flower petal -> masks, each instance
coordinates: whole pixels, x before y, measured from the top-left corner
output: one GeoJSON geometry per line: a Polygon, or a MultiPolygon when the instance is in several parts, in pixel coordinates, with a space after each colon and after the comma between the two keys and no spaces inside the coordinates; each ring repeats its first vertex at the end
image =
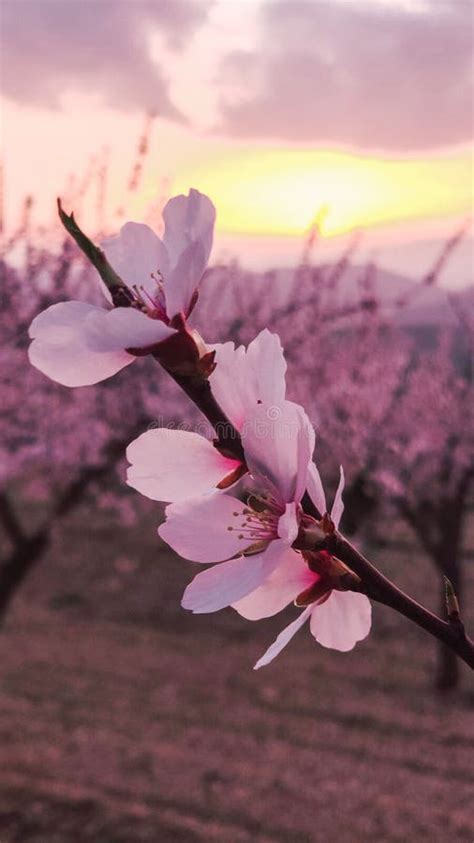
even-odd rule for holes
{"type": "Polygon", "coordinates": [[[248,620],[256,620],[274,615],[283,609],[296,598],[296,596],[310,586],[313,582],[315,577],[303,560],[300,554],[286,546],[280,555],[278,564],[274,570],[259,587],[237,602],[232,604],[234,609],[248,620]]]}
{"type": "Polygon", "coordinates": [[[216,487],[220,481],[239,466],[239,462],[226,458],[204,437],[192,432],[162,428],[144,432],[127,447],[127,458],[131,464],[127,472],[127,484],[152,500],[171,502],[179,501],[206,493],[216,487]]]}
{"type": "Polygon", "coordinates": [[[134,285],[143,286],[152,296],[157,290],[156,283],[150,274],[160,272],[165,279],[169,271],[169,261],[166,247],[149,226],[132,222],[128,222],[123,226],[118,234],[103,241],[101,246],[113,268],[128,286],[134,285]]]}
{"type": "Polygon", "coordinates": [[[226,342],[207,346],[210,351],[214,351],[216,367],[209,379],[213,395],[233,425],[240,431],[242,427],[244,417],[249,408],[247,404],[247,388],[246,381],[247,369],[245,361],[246,357],[246,351],[244,346],[235,347],[234,342],[226,342]]]}
{"type": "Polygon", "coordinates": [[[254,669],[257,670],[274,660],[294,636],[303,625],[310,615],[312,611],[311,605],[303,611],[296,620],[291,623],[280,633],[276,639],[254,666],[254,669]]]}
{"type": "Polygon", "coordinates": [[[306,487],[309,495],[313,503],[319,511],[321,516],[327,512],[327,507],[325,495],[321,477],[316,465],[312,461],[309,466],[306,482],[306,487]]]}
{"type": "Polygon", "coordinates": [[[102,322],[108,315],[107,311],[86,303],[72,301],[53,305],[38,315],[31,324],[29,333],[33,340],[29,349],[29,359],[34,366],[53,380],[63,385],[73,387],[95,384],[111,376],[134,361],[134,357],[129,354],[122,348],[112,347],[93,348],[89,346],[86,327],[90,320],[102,322]]]}
{"type": "Polygon", "coordinates": [[[371,604],[366,596],[358,593],[337,591],[333,590],[327,600],[321,604],[313,607],[313,613],[311,619],[311,631],[314,637],[322,646],[344,652],[351,650],[357,642],[365,638],[369,633],[371,626],[371,604]]]}
{"type": "Polygon", "coordinates": [[[198,286],[207,264],[204,258],[203,245],[198,241],[194,241],[180,254],[177,264],[167,277],[165,287],[166,309],[168,317],[172,320],[175,315],[182,313],[186,318],[188,316],[194,293],[198,286]]]}
{"type": "Polygon", "coordinates": [[[187,315],[193,294],[199,283],[207,265],[212,247],[216,211],[211,201],[197,190],[191,189],[188,196],[180,195],[169,200],[163,212],[165,227],[163,239],[169,255],[170,263],[170,271],[165,284],[165,289],[167,313],[170,318],[181,312],[187,315]]]}
{"type": "Polygon", "coordinates": [[[284,539],[288,545],[292,545],[296,539],[299,531],[299,526],[296,511],[296,504],[293,502],[286,505],[284,514],[280,518],[278,524],[278,535],[280,539],[284,539]]]}
{"type": "Polygon", "coordinates": [[[248,413],[245,419],[242,431],[242,440],[248,467],[254,478],[270,484],[277,499],[285,503],[293,501],[299,502],[305,489],[308,468],[314,446],[314,432],[305,413],[300,406],[287,400],[278,405],[259,405],[256,410],[248,413]]]}
{"type": "Polygon", "coordinates": [[[248,346],[246,356],[246,366],[248,378],[250,396],[255,403],[272,404],[279,405],[285,400],[286,386],[285,378],[287,366],[279,336],[264,328],[248,346]]]}
{"type": "Polygon", "coordinates": [[[217,564],[196,576],[184,592],[182,603],[183,608],[191,610],[195,613],[202,613],[218,611],[245,597],[250,592],[255,590],[266,578],[277,563],[277,559],[268,550],[264,553],[247,557],[241,557],[217,564]]]}
{"type": "Polygon", "coordinates": [[[214,205],[209,198],[195,189],[190,189],[188,196],[182,194],[172,198],[168,201],[163,211],[163,218],[165,225],[163,241],[167,249],[170,261],[170,270],[177,265],[180,256],[191,243],[198,241],[203,245],[203,258],[206,265],[212,248],[213,235],[216,213],[214,205]]]}
{"type": "Polygon", "coordinates": [[[84,323],[84,330],[87,343],[93,350],[115,350],[131,348],[145,348],[160,342],[177,332],[158,319],[153,319],[132,307],[118,307],[109,311],[97,309],[99,312],[90,315],[84,323]]]}
{"type": "Polygon", "coordinates": [[[251,544],[251,540],[239,538],[241,525],[244,517],[243,513],[244,505],[236,498],[217,492],[202,497],[184,500],[170,505],[166,508],[166,520],[158,530],[160,536],[181,556],[192,561],[207,563],[223,561],[241,552],[251,544]]]}
{"type": "Polygon", "coordinates": [[[210,378],[213,394],[231,421],[239,431],[242,427],[245,415],[260,403],[277,405],[284,401],[286,386],[285,381],[286,363],[279,337],[265,329],[250,343],[247,349],[243,346],[235,348],[233,343],[217,344],[208,348],[215,351],[216,368],[210,378]]]}
{"type": "Polygon", "coordinates": [[[344,471],[342,465],[340,467],[340,478],[338,486],[331,511],[331,518],[337,529],[338,528],[344,509],[344,504],[342,498],[342,493],[344,489],[345,481],[344,471]]]}

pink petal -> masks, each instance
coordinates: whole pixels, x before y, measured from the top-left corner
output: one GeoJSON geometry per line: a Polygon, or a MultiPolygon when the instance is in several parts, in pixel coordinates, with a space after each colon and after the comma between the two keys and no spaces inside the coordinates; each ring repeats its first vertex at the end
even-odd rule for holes
{"type": "Polygon", "coordinates": [[[284,400],[286,387],[285,380],[286,365],[279,337],[265,329],[250,343],[247,349],[243,346],[235,348],[233,343],[217,344],[209,348],[215,351],[216,368],[210,378],[213,394],[233,424],[241,431],[245,415],[260,403],[275,405],[279,404],[284,400]]]}
{"type": "Polygon", "coordinates": [[[305,493],[309,467],[312,463],[313,454],[315,445],[315,434],[314,429],[308,417],[302,408],[299,407],[301,422],[301,426],[298,432],[297,445],[297,473],[296,477],[294,498],[296,502],[299,502],[305,493]]]}
{"type": "Polygon", "coordinates": [[[340,478],[337,490],[335,496],[331,512],[331,518],[337,529],[338,528],[344,509],[344,504],[342,498],[342,493],[344,489],[345,482],[344,471],[342,465],[340,467],[340,478]]]}
{"type": "Polygon", "coordinates": [[[320,474],[315,464],[312,461],[309,466],[306,482],[306,488],[313,503],[319,511],[321,516],[327,512],[327,505],[323,486],[320,474]]]}
{"type": "Polygon", "coordinates": [[[86,327],[90,319],[102,322],[108,316],[107,311],[86,303],[72,301],[53,305],[38,315],[31,324],[29,333],[33,340],[29,349],[29,359],[34,366],[53,380],[63,385],[73,387],[95,384],[111,376],[132,362],[135,358],[127,353],[121,348],[91,348],[88,343],[86,327]]]}
{"type": "Polygon", "coordinates": [[[299,526],[296,511],[296,504],[293,502],[286,505],[284,514],[280,518],[278,524],[278,535],[280,539],[284,539],[288,545],[292,545],[298,536],[299,526]]]}
{"type": "Polygon", "coordinates": [[[280,633],[276,639],[254,666],[254,669],[257,670],[273,661],[276,657],[280,653],[306,621],[312,612],[312,608],[310,605],[302,612],[296,620],[291,623],[280,633]]]}
{"type": "Polygon", "coordinates": [[[216,565],[197,575],[184,592],[182,603],[183,608],[191,610],[195,613],[202,613],[218,611],[245,597],[248,593],[255,590],[267,577],[276,563],[274,558],[267,552],[262,554],[234,559],[216,565]]]}
{"type": "Polygon", "coordinates": [[[285,400],[286,386],[285,378],[287,366],[279,336],[264,328],[248,346],[245,359],[251,397],[254,403],[260,402],[270,405],[279,405],[285,400]]]}
{"type": "Polygon", "coordinates": [[[130,307],[119,307],[109,311],[99,309],[84,322],[84,331],[87,343],[90,348],[97,351],[108,350],[117,350],[131,348],[145,348],[160,342],[175,333],[175,330],[169,327],[159,320],[151,318],[144,313],[130,307]]]}
{"type": "Polygon", "coordinates": [[[180,254],[177,264],[170,272],[166,281],[165,290],[167,316],[171,319],[178,314],[188,315],[192,299],[206,267],[207,263],[204,258],[203,246],[200,241],[194,241],[180,254]]]}
{"type": "MultiPolygon", "coordinates": [[[[314,576],[304,562],[301,555],[286,546],[281,554],[276,568],[259,587],[237,602],[232,604],[234,609],[248,620],[256,620],[274,615],[283,609],[296,598],[296,596],[310,586],[314,580],[314,576]]],[[[278,543],[273,541],[272,545],[278,543]]]]}
{"type": "Polygon", "coordinates": [[[258,481],[270,483],[277,498],[284,503],[294,501],[299,502],[305,488],[309,463],[314,445],[314,432],[302,408],[291,402],[285,401],[278,405],[260,405],[246,416],[242,432],[242,438],[247,464],[251,473],[258,481]]]}
{"type": "Polygon", "coordinates": [[[210,442],[198,434],[185,431],[162,428],[145,432],[131,443],[127,449],[127,458],[131,464],[127,473],[127,484],[152,500],[171,502],[179,501],[211,491],[225,477],[238,467],[238,462],[222,456],[210,442]]]}
{"type": "Polygon", "coordinates": [[[192,188],[187,196],[181,194],[169,200],[164,208],[163,215],[165,226],[163,241],[167,249],[170,259],[170,268],[173,269],[177,264],[180,256],[186,249],[190,243],[198,241],[202,243],[204,260],[207,264],[212,247],[213,235],[216,213],[214,205],[209,198],[192,188]]]}
{"type": "Polygon", "coordinates": [[[142,286],[153,296],[157,289],[156,283],[151,277],[151,273],[160,272],[165,279],[169,271],[169,263],[167,250],[164,244],[147,225],[129,222],[122,227],[118,235],[109,238],[103,241],[101,245],[111,265],[126,284],[142,286]]]}
{"type": "Polygon", "coordinates": [[[201,279],[208,262],[212,247],[215,218],[215,209],[211,201],[197,190],[191,189],[188,196],[181,195],[173,198],[166,205],[163,214],[165,225],[164,240],[170,259],[170,273],[166,280],[165,289],[167,312],[170,318],[181,312],[187,314],[192,296],[201,279]]]}
{"type": "Polygon", "coordinates": [[[241,552],[253,542],[239,538],[244,506],[238,499],[216,492],[202,497],[184,500],[170,505],[166,510],[166,520],[158,530],[160,536],[181,556],[192,561],[207,563],[223,561],[241,552]]]}
{"type": "Polygon", "coordinates": [[[311,619],[311,631],[316,640],[325,647],[345,652],[351,650],[357,642],[365,638],[369,633],[371,626],[371,603],[365,595],[349,592],[332,591],[330,597],[322,604],[314,607],[311,619]]]}
{"type": "Polygon", "coordinates": [[[222,344],[208,345],[209,351],[215,351],[215,357],[216,367],[209,379],[213,395],[233,425],[240,431],[242,427],[244,417],[248,408],[247,401],[247,385],[246,381],[247,369],[245,362],[246,354],[244,346],[235,348],[233,341],[222,344]]]}

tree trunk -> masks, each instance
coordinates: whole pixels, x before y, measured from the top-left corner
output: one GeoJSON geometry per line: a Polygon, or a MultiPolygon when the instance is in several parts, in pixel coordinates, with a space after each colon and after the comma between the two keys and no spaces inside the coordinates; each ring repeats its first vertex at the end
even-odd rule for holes
{"type": "Polygon", "coordinates": [[[44,529],[38,531],[18,544],[12,552],[0,566],[0,624],[3,624],[7,610],[14,595],[25,579],[30,570],[42,556],[48,547],[50,539],[48,530],[44,529]]]}
{"type": "MultiPolygon", "coordinates": [[[[441,642],[438,642],[437,664],[435,685],[437,689],[441,691],[448,691],[457,687],[460,679],[460,663],[455,653],[449,648],[441,642]]],[[[438,559],[439,566],[446,576],[451,580],[456,594],[462,606],[462,587],[461,564],[458,554],[452,556],[444,555],[444,559],[438,559]]],[[[441,583],[440,606],[440,616],[446,618],[446,607],[445,584],[443,579],[441,583]]]]}

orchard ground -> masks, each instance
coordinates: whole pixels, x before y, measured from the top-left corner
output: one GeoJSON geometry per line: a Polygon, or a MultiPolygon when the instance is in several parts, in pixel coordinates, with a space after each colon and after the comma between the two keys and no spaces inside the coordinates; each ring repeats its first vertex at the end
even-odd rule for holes
{"type": "MultiPolygon", "coordinates": [[[[357,843],[361,841],[473,841],[473,679],[465,672],[461,690],[441,697],[432,690],[435,643],[416,627],[383,607],[375,607],[373,635],[348,655],[320,649],[303,629],[273,665],[254,673],[252,665],[293,613],[251,625],[230,610],[211,616],[192,616],[179,608],[180,594],[196,567],[175,558],[156,537],[156,511],[130,530],[83,509],[67,524],[14,603],[1,636],[0,739],[2,750],[2,782],[0,798],[0,842],[9,843],[193,843],[204,840],[219,843],[357,843]]],[[[437,609],[438,585],[431,566],[400,527],[394,545],[375,552],[374,561],[412,595],[437,609]]],[[[464,606],[473,592],[474,575],[469,566],[464,606]]]]}

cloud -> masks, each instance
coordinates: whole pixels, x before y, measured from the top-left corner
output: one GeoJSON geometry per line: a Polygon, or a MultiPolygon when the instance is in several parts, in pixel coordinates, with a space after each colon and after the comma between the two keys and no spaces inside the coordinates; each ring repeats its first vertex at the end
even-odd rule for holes
{"type": "Polygon", "coordinates": [[[198,27],[205,21],[210,4],[208,0],[30,0],[3,0],[1,13],[2,77],[3,94],[19,103],[54,108],[60,107],[61,95],[67,90],[101,94],[105,105],[122,110],[149,110],[171,119],[182,120],[182,116],[170,100],[165,73],[149,56],[149,35],[156,31],[162,34],[171,49],[182,49],[198,27]]]}
{"type": "Polygon", "coordinates": [[[471,137],[473,125],[472,96],[472,0],[427,0],[423,3],[402,4],[329,0],[273,0],[262,7],[260,22],[260,42],[255,50],[232,52],[226,56],[220,69],[220,131],[235,136],[336,144],[357,148],[403,152],[437,147],[465,141],[471,137]]]}

